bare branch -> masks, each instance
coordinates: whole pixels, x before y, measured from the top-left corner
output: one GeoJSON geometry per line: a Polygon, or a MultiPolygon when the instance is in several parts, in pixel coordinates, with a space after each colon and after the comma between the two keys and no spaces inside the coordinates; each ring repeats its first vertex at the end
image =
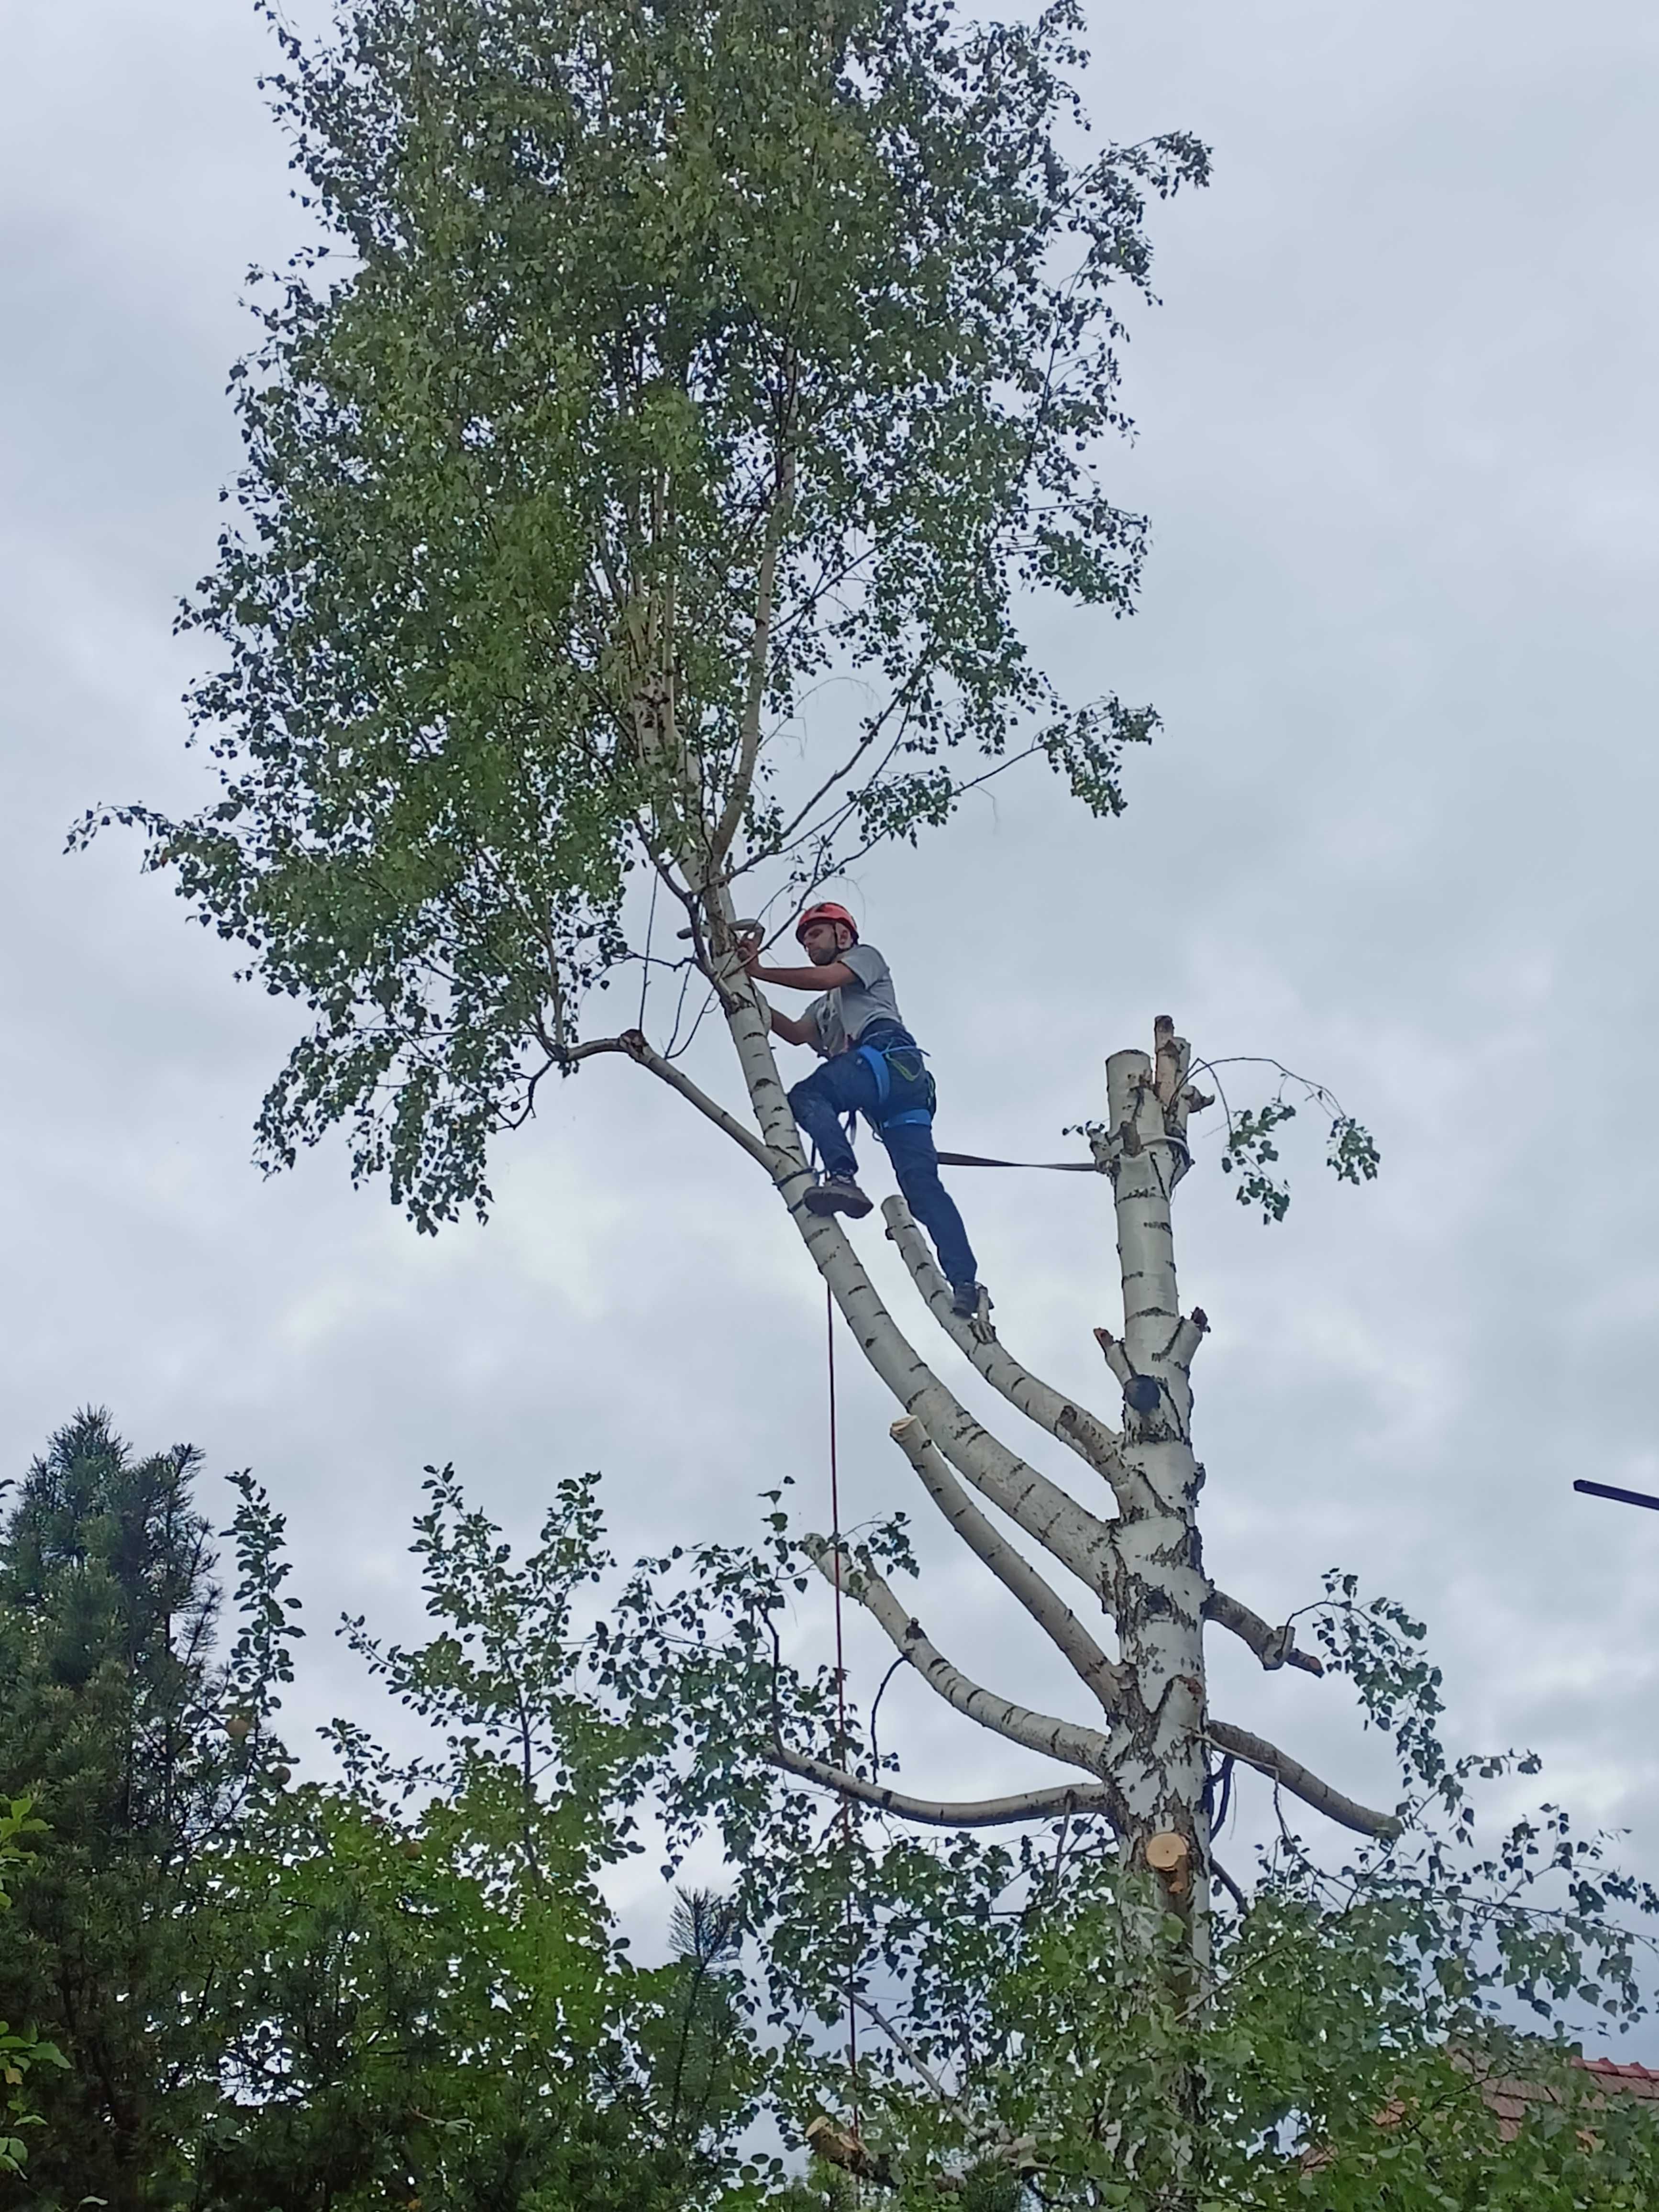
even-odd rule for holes
{"type": "Polygon", "coordinates": [[[1287,1664],[1317,1676],[1323,1676],[1324,1666],[1316,1655],[1296,1647],[1292,1623],[1276,1628],[1237,1600],[1218,1589],[1212,1589],[1204,1606],[1205,1618],[1230,1631],[1250,1648],[1268,1672],[1287,1664]]]}
{"type": "Polygon", "coordinates": [[[918,1798],[793,1752],[780,1745],[768,1753],[772,1762],[783,1770],[879,1811],[921,1824],[946,1827],[975,1828],[1057,1819],[1070,1814],[1097,1813],[1113,1815],[1113,1793],[1099,1786],[1067,1784],[998,1798],[957,1802],[918,1798]]]}
{"type": "Polygon", "coordinates": [[[1267,1740],[1227,1723],[1212,1719],[1206,1723],[1206,1734],[1215,1746],[1251,1765],[1316,1810],[1352,1831],[1376,1838],[1389,1839],[1401,1834],[1403,1826],[1396,1816],[1376,1811],[1345,1796],[1267,1740]]]}
{"type": "Polygon", "coordinates": [[[578,1053],[596,1049],[622,1050],[687,1100],[762,1165],[774,1180],[782,1185],[792,1174],[807,1175],[804,1162],[793,1158],[767,1144],[707,1094],[677,1066],[659,1054],[637,1029],[600,1046],[579,1048],[578,1053]]]}
{"type": "Polygon", "coordinates": [[[1019,1410],[1069,1446],[1115,1487],[1121,1507],[1139,1500],[1140,1482],[1120,1455],[1118,1435],[1107,1425],[1028,1371],[1006,1348],[985,1323],[953,1313],[951,1289],[939,1272],[902,1196],[886,1199],[882,1208],[890,1235],[921,1295],[946,1334],[987,1381],[1019,1410]]]}
{"type": "MultiPolygon", "coordinates": [[[[1109,1739],[1103,1732],[1032,1711],[986,1690],[969,1679],[934,1646],[866,1555],[860,1554],[849,1570],[841,1572],[840,1587],[872,1614],[892,1644],[945,1701],[986,1729],[1035,1752],[1099,1776],[1109,1754],[1109,1739]]],[[[804,1547],[826,1579],[834,1584],[846,1550],[820,1538],[807,1536],[804,1547]]]]}
{"type": "Polygon", "coordinates": [[[941,2102],[949,2103],[955,2100],[938,2075],[933,2072],[896,2026],[865,1997],[850,1992],[851,2002],[890,2039],[906,2062],[928,2086],[941,2102]]]}
{"type": "Polygon", "coordinates": [[[982,1426],[931,1370],[894,1322],[846,1233],[834,1217],[810,1215],[793,1199],[790,1208],[802,1235],[865,1357],[907,1413],[915,1416],[951,1467],[1106,1603],[1115,1573],[1112,1523],[1088,1511],[1057,1484],[1031,1467],[982,1426]]]}
{"type": "Polygon", "coordinates": [[[977,1424],[935,1377],[928,1376],[929,1389],[911,1395],[906,1409],[921,1420],[945,1459],[968,1481],[1108,1604],[1112,1570],[1110,1524],[1089,1513],[1055,1483],[1025,1462],[977,1424]]]}
{"type": "Polygon", "coordinates": [[[1212,1877],[1218,1881],[1232,1897],[1241,1913],[1248,1912],[1249,1909],[1249,1899],[1243,1891],[1212,1851],[1209,1862],[1209,1870],[1212,1877]]]}
{"type": "Polygon", "coordinates": [[[537,1024],[538,1040],[550,1055],[549,1065],[562,1067],[574,1065],[590,1057],[604,1054],[629,1053],[630,1048],[624,1037],[619,1036],[594,1039],[574,1047],[561,1044],[547,1036],[537,1024]]]}
{"type": "Polygon", "coordinates": [[[1042,1628],[1110,1717],[1115,1713],[1123,1694],[1120,1672],[1067,1606],[1030,1564],[1006,1541],[966,1496],[920,1422],[908,1415],[892,1425],[890,1431],[948,1522],[1042,1628]]]}

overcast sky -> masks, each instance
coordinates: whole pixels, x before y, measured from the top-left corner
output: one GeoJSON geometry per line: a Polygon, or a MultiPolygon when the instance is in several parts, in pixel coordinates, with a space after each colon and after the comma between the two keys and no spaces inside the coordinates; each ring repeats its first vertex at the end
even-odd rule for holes
{"type": "MultiPolygon", "coordinates": [[[[1157,702],[1166,732],[1131,768],[1125,819],[1091,824],[1041,782],[1006,783],[947,839],[866,866],[853,892],[939,1077],[943,1143],[1042,1158],[1101,1102],[1101,1060],[1169,1010],[1204,1054],[1271,1054],[1327,1081],[1378,1136],[1384,1178],[1361,1193],[1330,1186],[1306,1130],[1289,1220],[1267,1231],[1233,1203],[1210,1137],[1178,1202],[1182,1290],[1214,1322],[1196,1380],[1209,1560],[1220,1580],[1274,1619],[1315,1596],[1324,1567],[1351,1565],[1431,1622],[1460,1746],[1534,1746],[1550,1797],[1628,1831],[1627,1859],[1659,1878],[1659,1772],[1654,1743],[1659,1517],[1572,1496],[1575,1476],[1659,1489],[1659,1078],[1650,890],[1659,779],[1653,742],[1657,17],[1638,0],[1227,0],[1094,7],[1091,109],[1105,135],[1192,128],[1214,149],[1214,187],[1154,216],[1161,310],[1136,317],[1128,386],[1139,439],[1115,464],[1118,495],[1151,514],[1155,548],[1139,617],[1053,621],[1042,642],[1071,688],[1157,702]]],[[[281,144],[254,86],[265,42],[235,0],[70,0],[7,12],[0,82],[0,626],[6,672],[4,1335],[0,1436],[12,1472],[88,1400],[143,1449],[194,1439],[215,1473],[251,1465],[288,1513],[313,1634],[295,1710],[304,1724],[365,1700],[327,1625],[346,1606],[406,1632],[419,1618],[406,1537],[424,1462],[454,1459],[478,1500],[522,1534],[562,1473],[601,1467],[618,1549],[750,1534],[757,1492],[788,1472],[823,1521],[822,1295],[776,1206],[747,1164],[621,1063],[597,1063],[499,1151],[494,1222],[421,1240],[331,1147],[269,1184],[249,1166],[251,1120],[295,1029],[112,834],[88,858],[62,858],[65,824],[91,801],[200,798],[177,696],[196,664],[168,631],[173,599],[208,565],[237,443],[222,386],[248,336],[241,274],[299,241],[281,144]]],[[[1115,1416],[1089,1328],[1117,1317],[1108,1190],[1068,1177],[963,1174],[957,1182],[1010,1346],[1115,1416]]],[[[1066,1684],[915,1500],[925,1621],[985,1678],[1041,1703],[1066,1684]]],[[[1389,1784],[1337,1688],[1249,1671],[1218,1651],[1216,1704],[1364,1794],[1389,1784]]],[[[1015,1781],[1030,1765],[931,1705],[920,1682],[888,1698],[916,1787],[964,1795],[1015,1781]]],[[[911,1501],[879,1390],[849,1372],[842,1431],[849,1519],[911,1501]]],[[[902,1315],[926,1323],[880,1246],[878,1220],[858,1232],[902,1315]]],[[[859,1644],[866,1695],[884,1653],[859,1644]]]]}

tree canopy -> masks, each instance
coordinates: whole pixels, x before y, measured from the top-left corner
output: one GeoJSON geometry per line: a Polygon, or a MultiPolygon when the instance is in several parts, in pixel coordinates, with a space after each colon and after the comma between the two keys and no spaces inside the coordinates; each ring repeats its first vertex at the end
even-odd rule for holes
{"type": "Polygon", "coordinates": [[[220,764],[222,796],[188,820],[128,808],[204,921],[250,949],[252,972],[313,1018],[267,1100],[260,1133],[270,1161],[343,1122],[361,1174],[384,1172],[424,1227],[483,1197],[488,1135],[525,1110],[539,1073],[574,1065],[591,988],[646,951],[624,895],[635,868],[659,874],[702,934],[736,884],[759,909],[878,842],[946,820],[964,789],[1018,757],[1045,757],[1096,812],[1119,807],[1118,754],[1155,720],[1109,697],[1067,703],[1030,656],[1020,618],[1034,592],[1122,612],[1138,579],[1145,524],[1112,503],[1099,475],[1101,439],[1123,428],[1117,293],[1147,290],[1146,198],[1205,178],[1205,150],[1183,133],[1091,152],[1071,81],[1079,61],[1073,0],[1024,23],[962,24],[943,0],[682,0],[641,8],[588,0],[361,0],[314,51],[285,31],[272,94],[325,239],[274,285],[263,349],[234,376],[248,453],[217,563],[183,617],[222,656],[194,696],[197,726],[220,764]]]}

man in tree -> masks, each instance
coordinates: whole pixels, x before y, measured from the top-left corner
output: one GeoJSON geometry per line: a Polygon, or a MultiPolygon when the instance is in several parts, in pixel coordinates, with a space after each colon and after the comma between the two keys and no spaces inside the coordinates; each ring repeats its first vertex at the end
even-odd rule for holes
{"type": "Polygon", "coordinates": [[[811,1046],[823,1064],[788,1094],[796,1121],[817,1152],[823,1176],[804,1201],[816,1213],[867,1214],[872,1203],[856,1182],[857,1159],[842,1117],[862,1112],[879,1133],[909,1209],[932,1236],[958,1316],[973,1316],[981,1300],[975,1262],[958,1210],[940,1181],[932,1127],[935,1089],[919,1045],[902,1024],[889,964],[875,947],[860,944],[856,923],[844,907],[827,901],[807,908],[794,933],[812,965],[805,969],[763,966],[757,942],[744,963],[757,982],[819,994],[799,1019],[771,1010],[771,1030],[791,1043],[811,1046]]]}

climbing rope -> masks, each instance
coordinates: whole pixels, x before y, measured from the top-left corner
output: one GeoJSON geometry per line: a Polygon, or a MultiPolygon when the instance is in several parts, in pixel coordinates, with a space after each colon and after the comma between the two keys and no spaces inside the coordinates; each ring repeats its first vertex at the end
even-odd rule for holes
{"type": "MultiPolygon", "coordinates": [[[[847,1755],[846,1680],[843,1633],[842,1526],[839,1492],[834,1297],[826,1282],[826,1339],[828,1401],[828,1436],[830,1496],[838,1740],[837,1757],[844,1760],[847,1755]]],[[[848,1877],[845,1898],[845,1923],[848,1948],[847,2024],[849,2087],[853,2136],[860,2133],[855,1986],[854,1919],[851,1879],[852,1807],[850,1799],[843,1802],[842,1818],[848,1855],[848,1877]]]]}
{"type": "Polygon", "coordinates": [[[941,1165],[1029,1170],[1049,1171],[1098,1173],[1099,1170],[1094,1160],[1042,1163],[1013,1162],[1002,1159],[951,1152],[940,1151],[936,1155],[941,1165]]]}
{"type": "Polygon", "coordinates": [[[636,1028],[643,1033],[652,961],[652,946],[659,884],[658,873],[654,866],[652,872],[651,892],[642,972],[641,999],[636,1028]]]}

